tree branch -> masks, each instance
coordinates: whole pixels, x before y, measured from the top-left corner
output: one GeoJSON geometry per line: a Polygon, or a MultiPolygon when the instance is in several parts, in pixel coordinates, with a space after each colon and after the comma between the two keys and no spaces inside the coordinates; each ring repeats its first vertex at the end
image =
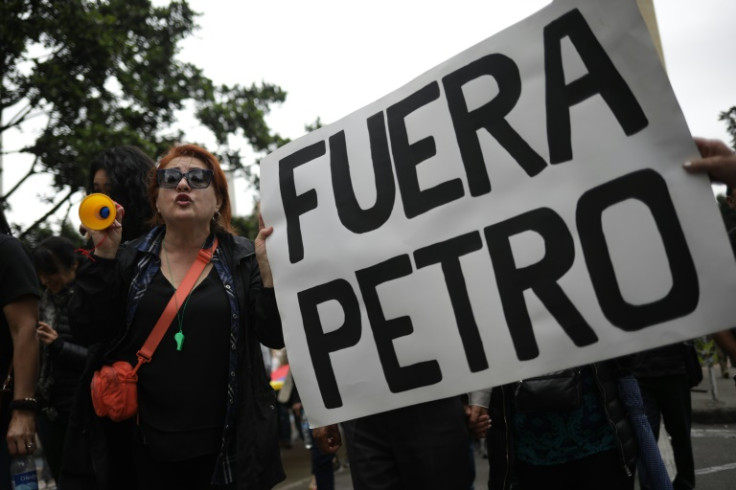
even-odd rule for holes
{"type": "Polygon", "coordinates": [[[20,234],[18,238],[22,240],[27,234],[39,226],[44,222],[58,210],[64,203],[68,202],[71,197],[77,190],[71,188],[64,198],[56,204],[46,213],[27,228],[20,234]]]}
{"type": "Polygon", "coordinates": [[[11,117],[9,122],[1,127],[0,126],[0,131],[4,131],[10,128],[18,125],[24,122],[24,121],[28,115],[33,110],[33,106],[29,103],[24,109],[18,111],[15,115],[11,117]]]}
{"type": "Polygon", "coordinates": [[[36,156],[31,166],[26,174],[6,193],[2,196],[2,200],[8,201],[7,200],[24,182],[34,174],[39,173],[34,169],[39,161],[40,157],[36,156]]]}

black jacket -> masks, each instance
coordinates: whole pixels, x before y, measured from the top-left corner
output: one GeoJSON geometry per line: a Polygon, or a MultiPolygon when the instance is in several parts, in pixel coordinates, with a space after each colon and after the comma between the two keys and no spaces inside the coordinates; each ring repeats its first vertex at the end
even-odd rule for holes
{"type": "MultiPolygon", "coordinates": [[[[493,422],[487,437],[489,464],[489,490],[506,490],[515,488],[514,468],[515,464],[511,420],[514,408],[514,390],[516,383],[493,388],[489,413],[493,422]]],[[[616,447],[620,458],[621,470],[628,475],[633,474],[636,462],[637,445],[633,431],[629,423],[627,413],[618,395],[617,380],[619,376],[619,369],[614,361],[591,364],[597,390],[603,405],[608,423],[615,429],[616,447]]]]}
{"type": "Polygon", "coordinates": [[[43,293],[39,306],[39,319],[50,323],[58,334],[58,338],[48,345],[41,345],[41,369],[37,389],[37,395],[43,408],[52,419],[59,414],[67,416],[73,405],[75,390],[85,366],[87,355],[87,348],[78,344],[72,334],[68,319],[67,304],[74,287],[73,283],[56,295],[47,290],[43,293]]]}
{"type": "Polygon", "coordinates": [[[630,357],[631,371],[634,376],[638,378],[649,378],[674,375],[683,375],[688,374],[687,367],[687,358],[694,353],[694,348],[691,342],[682,342],[675,344],[667,345],[635,354],[630,357]]]}
{"type": "MultiPolygon", "coordinates": [[[[233,277],[239,305],[241,330],[237,347],[239,362],[237,412],[233,437],[229,438],[228,451],[236,454],[235,474],[238,490],[269,489],[285,478],[279,452],[275,393],[266,379],[259,342],[274,348],[283,348],[283,333],[273,290],[262,286],[253,243],[247,239],[226,234],[219,236],[220,245],[233,277]]],[[[134,266],[143,254],[137,250],[142,238],[121,246],[116,260],[96,259],[83,265],[77,273],[77,290],[69,305],[75,337],[91,346],[89,360],[77,394],[77,400],[71,416],[66,440],[61,482],[65,490],[110,488],[109,475],[112,462],[103,424],[112,424],[95,416],[92,406],[89,385],[93,372],[110,360],[110,355],[126,336],[125,317],[127,293],[132,277],[134,266]]]]}

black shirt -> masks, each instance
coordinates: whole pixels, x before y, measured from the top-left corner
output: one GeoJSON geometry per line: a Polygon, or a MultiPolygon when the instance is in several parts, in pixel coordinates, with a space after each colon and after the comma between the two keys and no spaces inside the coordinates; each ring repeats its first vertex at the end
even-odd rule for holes
{"type": "MultiPolygon", "coordinates": [[[[153,455],[163,460],[175,461],[216,453],[219,449],[224,424],[227,393],[230,324],[230,308],[223,286],[213,267],[205,280],[194,289],[186,302],[179,307],[178,313],[153,355],[151,363],[143,365],[139,371],[139,411],[141,428],[153,455]],[[178,351],[174,336],[181,328],[184,338],[182,350],[178,351]]],[[[131,328],[132,335],[125,343],[128,354],[135,360],[135,353],[143,344],[174,292],[174,288],[159,270],[142,298],[131,328]]]]}
{"type": "MultiPolygon", "coordinates": [[[[39,297],[40,293],[36,272],[28,255],[19,241],[12,236],[0,234],[0,307],[2,308],[28,295],[39,297]]],[[[0,317],[0,377],[0,384],[4,380],[12,358],[13,347],[8,323],[3,313],[0,317]]]]}

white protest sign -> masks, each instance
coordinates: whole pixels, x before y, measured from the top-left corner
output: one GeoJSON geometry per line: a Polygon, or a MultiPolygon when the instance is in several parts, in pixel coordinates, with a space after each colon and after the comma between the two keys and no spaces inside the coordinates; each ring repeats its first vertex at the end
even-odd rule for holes
{"type": "Polygon", "coordinates": [[[483,388],[691,338],[731,326],[736,313],[732,299],[736,283],[736,266],[706,177],[687,175],[680,166],[697,152],[634,0],[558,0],[529,18],[463,52],[379,100],[270,154],[261,163],[262,213],[267,224],[274,226],[268,249],[293,374],[312,424],[318,426],[483,388]]]}

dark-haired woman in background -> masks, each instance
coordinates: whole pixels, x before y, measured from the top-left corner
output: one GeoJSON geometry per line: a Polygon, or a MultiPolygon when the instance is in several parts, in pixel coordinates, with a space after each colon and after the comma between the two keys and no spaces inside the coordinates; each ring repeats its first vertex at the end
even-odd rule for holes
{"type": "Polygon", "coordinates": [[[147,184],[155,167],[155,162],[139,148],[127,145],[108,148],[92,161],[89,171],[89,178],[87,186],[87,193],[102,193],[107,195],[125,209],[125,216],[123,220],[123,242],[137,237],[150,229],[150,220],[153,214],[147,195],[147,184]]]}
{"type": "Polygon", "coordinates": [[[39,322],[37,332],[41,345],[41,372],[37,388],[37,393],[41,411],[38,417],[38,432],[46,457],[55,480],[59,482],[59,476],[64,438],[77,385],[84,369],[87,356],[87,348],[76,343],[71,333],[67,309],[69,298],[72,293],[79,257],[75,251],[76,245],[67,238],[57,236],[48,238],[39,243],[32,253],[32,259],[41,283],[45,288],[39,306],[39,322]]]}
{"type": "Polygon", "coordinates": [[[2,311],[0,318],[0,383],[5,380],[9,370],[12,366],[14,380],[11,391],[2,401],[0,413],[0,434],[5,440],[0,441],[0,489],[11,488],[9,469],[11,456],[31,454],[35,451],[35,439],[36,431],[35,416],[38,407],[34,395],[38,372],[38,341],[36,337],[36,325],[38,317],[38,304],[39,290],[38,281],[30,259],[20,242],[12,236],[2,208],[0,205],[0,304],[2,311]]]}

